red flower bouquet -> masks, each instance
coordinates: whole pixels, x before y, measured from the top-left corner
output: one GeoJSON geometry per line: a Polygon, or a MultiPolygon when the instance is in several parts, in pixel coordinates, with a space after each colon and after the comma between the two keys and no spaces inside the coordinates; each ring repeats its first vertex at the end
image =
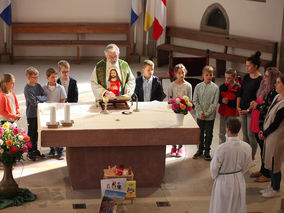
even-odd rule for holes
{"type": "Polygon", "coordinates": [[[190,101],[188,96],[183,96],[185,97],[180,98],[182,97],[178,97],[175,99],[169,99],[168,104],[172,104],[171,105],[172,110],[176,113],[184,114],[185,115],[192,110],[192,106],[193,106],[192,102],[190,101]]]}
{"type": "Polygon", "coordinates": [[[11,124],[10,122],[7,122],[2,125],[0,125],[0,161],[4,163],[4,164],[11,163],[22,160],[23,158],[23,153],[27,152],[28,148],[32,146],[31,142],[30,141],[30,137],[28,136],[27,135],[25,130],[17,127],[16,123],[11,124]]]}

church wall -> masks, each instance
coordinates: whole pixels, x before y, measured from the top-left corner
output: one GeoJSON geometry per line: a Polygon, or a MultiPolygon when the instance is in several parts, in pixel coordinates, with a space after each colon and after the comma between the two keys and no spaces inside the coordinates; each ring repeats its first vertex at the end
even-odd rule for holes
{"type": "MultiPolygon", "coordinates": [[[[229,33],[231,34],[270,40],[281,42],[282,25],[284,0],[268,0],[264,3],[244,0],[181,0],[168,0],[167,21],[169,25],[199,29],[202,17],[208,6],[215,3],[221,4],[228,14],[230,24],[229,33]]],[[[13,18],[13,22],[111,22],[129,22],[130,18],[131,0],[108,0],[104,1],[98,0],[50,0],[46,1],[42,0],[12,0],[13,18]]],[[[68,47],[49,47],[45,48],[37,47],[16,47],[15,56],[39,56],[43,55],[48,56],[76,56],[76,48],[68,47]]],[[[138,54],[142,55],[143,37],[143,17],[137,21],[137,46],[138,54]]],[[[81,56],[99,56],[103,55],[103,47],[81,47],[81,56]]],[[[175,39],[174,42],[185,46],[197,46],[206,48],[211,46],[198,43],[194,43],[187,40],[175,39]]],[[[1,20],[0,33],[0,49],[3,45],[3,26],[1,20]]],[[[249,56],[253,51],[230,50],[231,52],[244,54],[249,56]]],[[[59,36],[67,39],[72,37],[72,35],[53,35],[54,38],[59,36]]],[[[222,47],[213,44],[212,47],[222,51],[222,47]]],[[[101,38],[101,36],[86,36],[89,38],[101,38]]],[[[120,54],[125,56],[125,50],[123,47],[120,54]]],[[[240,65],[234,64],[238,68],[243,69],[240,65]]],[[[133,41],[133,27],[132,30],[131,38],[133,41]]],[[[112,35],[102,35],[106,36],[111,39],[112,35]]],[[[214,59],[210,61],[214,67],[214,59]]],[[[269,55],[263,55],[264,58],[269,57],[269,55]]]]}
{"type": "MultiPolygon", "coordinates": [[[[178,0],[176,1],[168,1],[168,25],[190,28],[199,30],[202,17],[205,11],[211,4],[218,3],[225,9],[229,18],[229,32],[230,34],[275,41],[279,42],[279,49],[280,47],[282,24],[283,10],[284,0],[267,0],[265,3],[243,0],[234,1],[236,0],[207,0],[203,1],[197,0],[184,1],[178,0]]],[[[180,45],[197,47],[206,49],[211,48],[217,51],[223,51],[223,47],[216,45],[208,45],[181,39],[174,39],[174,42],[180,45]]],[[[244,55],[249,56],[254,52],[252,51],[239,50],[235,49],[229,49],[228,52],[231,52],[244,55]]],[[[244,65],[238,64],[233,64],[229,62],[226,66],[232,66],[243,72],[245,69],[244,65]]],[[[263,54],[262,58],[270,58],[270,54],[263,54]]],[[[215,66],[215,60],[210,60],[210,65],[215,66]]],[[[178,56],[186,56],[181,54],[175,54],[178,56]]]]}

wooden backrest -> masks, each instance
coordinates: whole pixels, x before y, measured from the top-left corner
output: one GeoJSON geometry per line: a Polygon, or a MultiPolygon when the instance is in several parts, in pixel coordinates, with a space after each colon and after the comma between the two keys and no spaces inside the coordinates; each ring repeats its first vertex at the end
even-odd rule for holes
{"type": "Polygon", "coordinates": [[[245,49],[252,50],[258,50],[264,52],[270,53],[274,53],[274,47],[276,42],[265,40],[239,36],[221,34],[217,33],[213,33],[200,31],[186,28],[184,28],[168,26],[166,30],[166,36],[169,37],[175,37],[192,40],[210,43],[217,44],[230,47],[245,49]]]}
{"type": "Polygon", "coordinates": [[[130,28],[129,23],[87,23],[89,22],[83,23],[85,22],[79,23],[24,23],[16,22],[12,24],[12,33],[68,33],[74,33],[78,34],[82,33],[89,34],[87,33],[94,34],[126,34],[127,36],[127,40],[129,40],[130,28]]]}

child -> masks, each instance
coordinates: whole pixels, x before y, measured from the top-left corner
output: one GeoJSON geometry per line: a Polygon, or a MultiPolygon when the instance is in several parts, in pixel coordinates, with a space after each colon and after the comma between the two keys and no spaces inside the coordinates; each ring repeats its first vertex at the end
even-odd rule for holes
{"type": "MultiPolygon", "coordinates": [[[[48,81],[48,83],[47,84],[43,86],[44,92],[46,93],[47,97],[47,102],[59,102],[64,103],[66,99],[66,94],[65,90],[63,86],[56,83],[58,78],[56,70],[52,68],[49,68],[46,72],[46,77],[48,81]]],[[[54,157],[55,155],[55,151],[57,151],[57,156],[56,156],[58,160],[63,160],[63,148],[61,147],[50,147],[50,151],[48,155],[50,157],[54,157]]]]}
{"type": "Polygon", "coordinates": [[[118,75],[116,67],[112,67],[109,72],[109,74],[107,86],[108,91],[109,91],[115,94],[115,96],[120,96],[121,94],[122,88],[122,84],[120,79],[118,75]]]}
{"type": "Polygon", "coordinates": [[[28,153],[28,158],[31,160],[36,160],[36,156],[42,157],[46,157],[42,154],[40,154],[40,152],[37,148],[38,133],[37,128],[38,130],[37,117],[37,104],[43,102],[47,101],[47,97],[43,89],[40,84],[36,83],[38,82],[39,73],[37,69],[33,67],[28,67],[25,72],[28,80],[28,81],[24,89],[24,93],[26,101],[26,112],[28,127],[28,134],[32,143],[32,148],[29,148],[28,153]]]}
{"type": "Polygon", "coordinates": [[[136,84],[134,93],[138,96],[138,101],[146,101],[144,102],[157,100],[158,101],[162,101],[163,97],[163,89],[162,84],[159,78],[153,75],[154,73],[154,63],[150,60],[144,60],[144,63],[142,69],[143,75],[140,76],[136,78],[136,84]]]}
{"type": "Polygon", "coordinates": [[[217,107],[219,96],[219,89],[216,84],[212,82],[214,68],[210,66],[205,66],[202,71],[202,74],[204,81],[198,84],[195,88],[193,99],[193,103],[195,107],[197,122],[200,128],[200,139],[198,151],[194,154],[193,158],[196,159],[203,156],[203,152],[205,149],[204,155],[204,159],[209,161],[211,160],[210,151],[210,147],[212,142],[213,134],[214,121],[216,116],[217,107]]]}
{"type": "Polygon", "coordinates": [[[220,86],[219,89],[220,90],[219,97],[219,106],[218,113],[220,114],[219,133],[219,144],[224,143],[226,140],[225,134],[226,132],[226,122],[229,118],[233,117],[238,116],[238,112],[236,106],[237,95],[239,94],[240,90],[240,84],[235,81],[236,77],[236,70],[229,68],[225,73],[225,83],[220,86]]]}
{"type": "MultiPolygon", "coordinates": [[[[178,64],[174,67],[174,71],[176,78],[176,80],[170,84],[168,92],[168,99],[173,98],[171,99],[175,99],[178,97],[188,96],[191,101],[192,99],[192,88],[191,84],[184,80],[186,73],[187,75],[187,70],[183,64],[178,64]]],[[[179,145],[178,150],[176,147],[178,146],[174,145],[173,145],[171,150],[170,155],[175,155],[180,157],[183,156],[182,145],[179,145]]]]}
{"type": "Polygon", "coordinates": [[[60,78],[57,81],[57,83],[63,85],[66,93],[67,94],[67,98],[66,102],[72,103],[73,102],[78,102],[78,92],[77,81],[71,77],[70,76],[70,65],[67,61],[63,60],[62,60],[58,62],[58,68],[60,74],[61,74],[60,78]]]}
{"type": "Polygon", "coordinates": [[[0,118],[1,124],[3,124],[7,121],[12,122],[19,120],[21,118],[20,113],[18,110],[19,108],[18,102],[16,97],[13,91],[11,90],[14,88],[15,80],[14,76],[11,74],[4,74],[1,76],[0,87],[0,118]]]}
{"type": "Polygon", "coordinates": [[[211,177],[215,179],[211,195],[210,209],[208,213],[242,212],[246,212],[246,185],[245,181],[244,174],[249,170],[251,162],[251,154],[252,150],[249,144],[240,140],[238,137],[238,134],[241,127],[241,122],[236,118],[230,118],[227,122],[226,126],[226,130],[228,137],[227,142],[219,145],[215,152],[214,156],[210,164],[211,177]]]}

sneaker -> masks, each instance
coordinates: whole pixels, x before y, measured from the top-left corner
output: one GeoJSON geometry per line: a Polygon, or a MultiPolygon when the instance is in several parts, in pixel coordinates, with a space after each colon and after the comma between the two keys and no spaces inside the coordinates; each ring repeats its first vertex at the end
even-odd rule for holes
{"type": "Polygon", "coordinates": [[[205,153],[204,155],[204,159],[207,161],[211,161],[212,159],[209,153],[205,153]]]}
{"type": "Polygon", "coordinates": [[[29,152],[27,155],[27,158],[32,161],[35,161],[36,159],[36,158],[33,152],[29,152]]]}
{"type": "Polygon", "coordinates": [[[49,152],[48,155],[48,157],[53,158],[55,157],[55,153],[53,152],[49,152]]]}
{"type": "Polygon", "coordinates": [[[280,196],[281,194],[280,195],[280,190],[276,190],[278,191],[272,189],[268,191],[263,193],[262,196],[266,198],[270,198],[280,196]]]}
{"type": "Polygon", "coordinates": [[[183,157],[184,155],[182,148],[179,148],[177,153],[176,154],[177,157],[183,157]]]}
{"type": "Polygon", "coordinates": [[[171,154],[171,156],[175,156],[176,154],[176,148],[171,148],[170,156],[171,154]]]}
{"type": "Polygon", "coordinates": [[[266,188],[259,191],[260,194],[262,194],[268,191],[272,190],[272,186],[269,184],[270,185],[266,188]]]}
{"type": "Polygon", "coordinates": [[[64,160],[64,156],[62,155],[56,155],[56,158],[59,160],[64,160]]]}
{"type": "Polygon", "coordinates": [[[256,178],[262,176],[262,173],[259,171],[251,173],[250,177],[252,178],[256,178]]]}
{"type": "Polygon", "coordinates": [[[262,175],[258,177],[255,179],[255,182],[270,182],[271,180],[271,178],[268,178],[262,175]]]}
{"type": "Polygon", "coordinates": [[[35,150],[34,153],[35,156],[41,158],[45,158],[45,155],[40,153],[40,151],[39,150],[35,150]]]}
{"type": "Polygon", "coordinates": [[[203,155],[203,151],[198,151],[194,154],[193,159],[197,159],[202,157],[203,155]]]}

